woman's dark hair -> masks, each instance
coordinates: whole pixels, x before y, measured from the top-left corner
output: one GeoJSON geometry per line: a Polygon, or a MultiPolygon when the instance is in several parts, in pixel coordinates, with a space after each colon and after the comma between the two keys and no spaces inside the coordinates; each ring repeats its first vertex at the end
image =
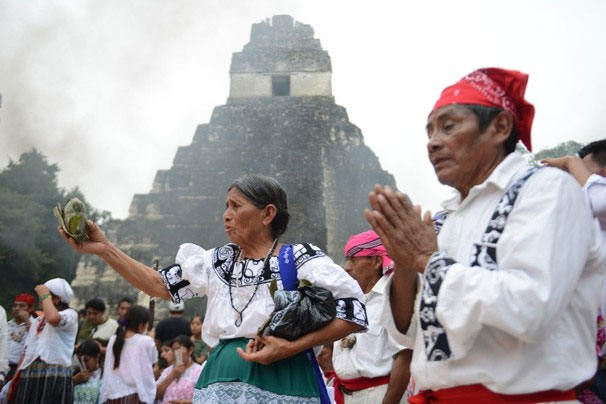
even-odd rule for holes
{"type": "Polygon", "coordinates": [[[193,315],[190,321],[190,325],[192,323],[195,318],[199,318],[202,323],[204,323],[205,318],[204,317],[204,316],[197,314],[195,315],[193,315]]]}
{"type": "MultiPolygon", "coordinates": [[[[465,104],[465,106],[471,110],[473,114],[478,118],[480,132],[483,132],[497,115],[504,110],[501,108],[472,104],[465,104]]],[[[514,151],[519,138],[519,133],[514,121],[510,135],[503,145],[505,150],[505,154],[508,155],[514,151]]]]}
{"type": "Polygon", "coordinates": [[[187,350],[192,349],[191,359],[195,361],[195,359],[193,355],[194,344],[189,336],[181,335],[180,335],[171,340],[171,349],[173,344],[178,343],[181,347],[185,347],[187,350]]]}
{"type": "Polygon", "coordinates": [[[120,364],[120,357],[125,341],[125,335],[127,330],[137,332],[140,325],[143,324],[147,325],[149,323],[151,316],[148,309],[139,305],[135,305],[128,310],[124,317],[125,325],[120,326],[116,334],[116,338],[113,345],[112,350],[114,357],[114,369],[118,368],[120,364]]]}
{"type": "Polygon", "coordinates": [[[96,311],[101,312],[105,312],[106,310],[106,306],[104,302],[101,298],[96,297],[90,300],[85,303],[85,309],[91,308],[96,311]]]}
{"type": "Polygon", "coordinates": [[[246,198],[250,200],[257,209],[262,209],[272,203],[277,209],[276,214],[271,224],[272,235],[275,239],[280,236],[286,231],[290,216],[288,210],[286,193],[282,186],[273,178],[267,176],[256,174],[243,176],[239,178],[228,188],[228,192],[234,187],[243,194],[246,198]]]}
{"type": "Polygon", "coordinates": [[[84,355],[91,356],[95,356],[100,355],[101,351],[100,352],[99,344],[95,341],[91,339],[87,340],[86,340],[80,344],[77,350],[78,355],[80,356],[84,355]]]}
{"type": "MultiPolygon", "coordinates": [[[[57,309],[58,311],[62,311],[69,308],[69,304],[66,303],[60,300],[58,304],[57,305],[57,309]]],[[[50,293],[51,297],[54,298],[61,298],[51,292],[50,293]]]]}

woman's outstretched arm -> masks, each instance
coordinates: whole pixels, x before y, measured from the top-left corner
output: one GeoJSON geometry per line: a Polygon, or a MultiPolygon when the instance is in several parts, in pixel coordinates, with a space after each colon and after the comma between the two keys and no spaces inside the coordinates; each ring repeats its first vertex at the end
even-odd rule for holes
{"type": "Polygon", "coordinates": [[[151,296],[159,297],[170,300],[170,296],[166,287],[160,274],[151,268],[129,256],[114,245],[107,239],[104,233],[96,224],[89,220],[88,223],[88,239],[80,243],[76,242],[73,238],[69,237],[60,226],[58,228],[59,232],[67,242],[71,245],[73,249],[81,253],[94,254],[101,258],[129,283],[138,289],[151,296]]]}

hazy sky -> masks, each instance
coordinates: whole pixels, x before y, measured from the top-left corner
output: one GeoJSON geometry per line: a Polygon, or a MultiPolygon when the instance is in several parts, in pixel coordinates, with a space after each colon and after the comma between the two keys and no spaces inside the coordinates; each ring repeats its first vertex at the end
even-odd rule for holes
{"type": "Polygon", "coordinates": [[[478,67],[497,66],[521,70],[531,74],[526,97],[537,107],[532,136],[535,151],[569,140],[586,142],[606,137],[606,1],[413,1],[217,0],[128,0],[0,0],[0,95],[0,168],[34,146],[60,166],[59,182],[64,188],[79,186],[96,207],[112,211],[116,218],[126,217],[133,193],[148,193],[157,170],[170,168],[177,146],[190,144],[197,124],[208,122],[214,106],[224,104],[228,95],[231,54],[240,50],[249,39],[251,24],[280,13],[312,26],[333,61],[333,93],[337,103],[347,109],[351,122],[360,127],[368,144],[378,156],[384,168],[395,175],[399,188],[410,194],[414,201],[434,210],[450,191],[438,183],[426,155],[425,119],[442,88],[478,67]]]}

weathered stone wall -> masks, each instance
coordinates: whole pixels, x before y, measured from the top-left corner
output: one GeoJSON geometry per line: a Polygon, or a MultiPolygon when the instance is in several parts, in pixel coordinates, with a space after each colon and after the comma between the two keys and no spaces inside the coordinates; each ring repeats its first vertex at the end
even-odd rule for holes
{"type": "MultiPolygon", "coordinates": [[[[255,97],[272,97],[272,74],[264,73],[235,73],[231,74],[230,87],[230,98],[255,97]]],[[[290,96],[332,96],[331,72],[298,72],[296,73],[290,73],[290,96]]]]}

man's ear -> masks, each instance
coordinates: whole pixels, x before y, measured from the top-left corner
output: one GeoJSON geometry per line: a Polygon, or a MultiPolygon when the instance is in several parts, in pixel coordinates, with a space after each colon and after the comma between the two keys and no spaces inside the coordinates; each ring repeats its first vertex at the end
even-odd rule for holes
{"type": "Polygon", "coordinates": [[[382,256],[376,256],[374,257],[375,267],[376,269],[380,269],[382,272],[383,258],[382,256]]]}
{"type": "Polygon", "coordinates": [[[506,142],[509,137],[514,126],[513,117],[509,112],[505,111],[501,111],[491,122],[490,127],[493,131],[493,138],[496,143],[501,146],[506,142]]]}

